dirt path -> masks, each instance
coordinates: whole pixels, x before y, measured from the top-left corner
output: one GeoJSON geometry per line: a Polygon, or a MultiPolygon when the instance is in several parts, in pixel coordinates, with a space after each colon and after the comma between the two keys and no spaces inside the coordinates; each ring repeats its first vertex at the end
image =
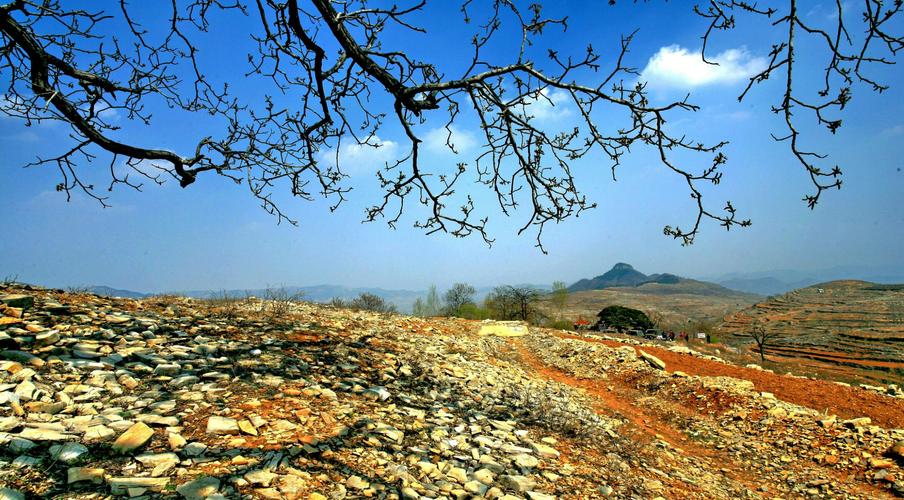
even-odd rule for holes
{"type": "Polygon", "coordinates": [[[630,423],[623,428],[635,440],[646,443],[656,440],[667,442],[673,451],[694,461],[708,464],[712,470],[719,470],[729,479],[746,487],[751,492],[769,482],[764,476],[757,485],[749,481],[749,469],[738,463],[728,453],[708,447],[693,440],[668,421],[668,417],[636,403],[642,394],[624,381],[613,379],[599,380],[577,378],[560,369],[546,364],[535,355],[520,339],[513,339],[512,347],[524,365],[535,375],[576,388],[582,389],[598,403],[594,408],[598,413],[611,416],[613,413],[622,418],[627,419],[630,423]]]}
{"type": "MultiPolygon", "coordinates": [[[[688,449],[695,445],[680,431],[676,430],[633,402],[637,397],[632,397],[636,391],[612,380],[597,380],[576,378],[563,371],[545,364],[538,358],[521,342],[516,340],[512,344],[521,361],[535,374],[552,381],[582,389],[602,404],[595,409],[602,409],[608,414],[616,413],[619,417],[627,419],[638,429],[642,431],[639,439],[648,442],[654,439],[661,439],[676,448],[688,449]],[[618,384],[617,390],[609,391],[608,386],[618,384]]],[[[694,453],[701,456],[711,456],[711,450],[697,448],[694,453]]]]}
{"type": "MultiPolygon", "coordinates": [[[[847,387],[834,383],[820,380],[800,379],[713,361],[656,347],[644,346],[643,350],[657,357],[666,363],[666,368],[668,372],[681,371],[691,375],[706,376],[725,376],[752,381],[758,391],[772,393],[779,399],[831,414],[835,414],[842,418],[870,417],[875,424],[888,428],[904,428],[904,400],[881,395],[861,388],[847,387]]],[[[615,341],[589,338],[559,333],[559,337],[603,344],[612,347],[631,345],[615,341]]]]}

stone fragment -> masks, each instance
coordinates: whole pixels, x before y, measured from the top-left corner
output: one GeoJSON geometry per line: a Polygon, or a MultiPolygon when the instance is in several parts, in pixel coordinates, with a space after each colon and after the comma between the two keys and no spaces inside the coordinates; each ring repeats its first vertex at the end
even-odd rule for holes
{"type": "Polygon", "coordinates": [[[171,450],[176,451],[182,450],[182,449],[187,443],[184,437],[178,433],[174,432],[167,433],[168,444],[171,450]]]}
{"type": "Polygon", "coordinates": [[[169,482],[169,478],[122,477],[113,477],[108,479],[108,483],[110,487],[110,492],[115,495],[131,494],[129,490],[149,490],[155,492],[159,492],[165,489],[169,482]]]}
{"type": "Polygon", "coordinates": [[[243,476],[245,480],[252,484],[259,485],[266,487],[270,486],[271,483],[278,475],[266,469],[260,469],[247,472],[243,476]]]}
{"type": "Polygon", "coordinates": [[[30,440],[39,441],[62,441],[71,440],[75,438],[73,435],[49,429],[31,428],[25,428],[19,433],[19,437],[30,440]]]}
{"type": "Polygon", "coordinates": [[[22,294],[9,294],[7,295],[0,295],[0,303],[4,304],[8,307],[24,309],[29,309],[34,307],[35,300],[33,296],[22,294]]]}
{"type": "Polygon", "coordinates": [[[528,477],[520,475],[504,475],[500,477],[500,484],[504,487],[518,493],[525,493],[533,489],[536,485],[536,481],[528,477]]]}
{"type": "Polygon", "coordinates": [[[60,333],[56,330],[52,330],[37,334],[35,338],[35,347],[45,347],[57,343],[60,339],[60,333]]]}
{"type": "Polygon", "coordinates": [[[181,369],[180,364],[169,364],[165,363],[156,365],[156,366],[152,374],[156,375],[171,376],[177,374],[181,369]]]}
{"type": "Polygon", "coordinates": [[[238,426],[241,431],[246,434],[257,436],[258,432],[252,423],[246,419],[238,420],[238,426]]]}
{"type": "Polygon", "coordinates": [[[468,481],[467,473],[464,469],[457,467],[453,467],[446,473],[448,477],[453,479],[462,485],[468,481]]]}
{"type": "Polygon", "coordinates": [[[366,398],[374,400],[385,401],[391,397],[391,393],[384,387],[380,386],[376,386],[368,389],[364,391],[363,396],[366,398]]]}
{"type": "Polygon", "coordinates": [[[494,483],[494,474],[488,469],[483,468],[473,472],[473,478],[485,485],[489,486],[494,483]]]}
{"type": "Polygon", "coordinates": [[[512,337],[520,337],[528,334],[528,328],[524,323],[517,321],[494,321],[486,320],[481,326],[477,334],[483,336],[512,337]]]}
{"type": "Polygon", "coordinates": [[[228,434],[238,434],[240,430],[236,419],[219,416],[209,416],[206,429],[207,434],[215,434],[219,435],[228,434]]]}
{"type": "Polygon", "coordinates": [[[888,453],[891,456],[899,460],[904,461],[904,440],[900,440],[896,442],[889,448],[888,453]]]}
{"type": "Polygon", "coordinates": [[[74,467],[70,467],[67,471],[67,483],[70,484],[77,482],[90,481],[96,484],[101,484],[104,480],[104,468],[74,467]]]}
{"type": "Polygon", "coordinates": [[[90,450],[80,443],[68,442],[64,444],[51,446],[49,451],[52,457],[66,464],[74,464],[85,454],[90,450]]]}
{"type": "Polygon", "coordinates": [[[370,483],[358,476],[354,475],[347,479],[345,485],[350,488],[357,490],[364,490],[370,487],[370,483]]]}
{"type": "Polygon", "coordinates": [[[539,443],[532,443],[531,447],[534,453],[544,458],[558,458],[560,454],[557,450],[547,445],[539,443]]]}
{"type": "Polygon", "coordinates": [[[185,456],[191,457],[195,457],[203,454],[208,448],[206,444],[199,442],[192,442],[185,445],[182,452],[185,456]]]}
{"type": "Polygon", "coordinates": [[[12,416],[7,417],[0,417],[0,432],[8,432],[13,430],[17,428],[22,424],[21,420],[12,416]]]}
{"type": "Polygon", "coordinates": [[[139,448],[143,446],[150,440],[154,433],[152,429],[141,421],[133,425],[116,439],[112,446],[113,450],[120,453],[125,453],[139,448]]]}
{"type": "Polygon", "coordinates": [[[202,476],[183,484],[176,488],[176,492],[188,500],[203,500],[217,493],[220,487],[220,482],[217,478],[206,476],[202,476]]]}
{"type": "Polygon", "coordinates": [[[87,428],[83,437],[84,441],[107,441],[111,439],[115,436],[115,431],[103,425],[95,425],[87,428]]]}
{"type": "Polygon", "coordinates": [[[25,495],[22,493],[20,491],[8,488],[0,488],[0,500],[25,500],[25,495]]]}
{"type": "Polygon", "coordinates": [[[166,464],[177,464],[180,460],[178,456],[174,453],[144,453],[134,457],[136,461],[137,461],[148,467],[155,467],[166,464]]]}
{"type": "Polygon", "coordinates": [[[531,455],[527,454],[519,454],[512,458],[514,462],[519,468],[525,469],[531,469],[537,467],[539,464],[539,460],[535,457],[531,455]]]}
{"type": "Polygon", "coordinates": [[[647,353],[643,351],[639,351],[640,357],[646,361],[650,365],[655,368],[662,370],[666,370],[666,364],[662,360],[651,354],[647,353]]]}
{"type": "Polygon", "coordinates": [[[860,417],[843,421],[842,424],[849,428],[856,429],[871,425],[871,417],[860,417]]]}

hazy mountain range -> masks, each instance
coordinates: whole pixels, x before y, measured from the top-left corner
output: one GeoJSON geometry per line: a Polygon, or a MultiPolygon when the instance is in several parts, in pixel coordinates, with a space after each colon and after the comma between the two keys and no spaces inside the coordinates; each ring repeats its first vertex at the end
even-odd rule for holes
{"type": "Polygon", "coordinates": [[[617,263],[610,270],[603,274],[590,279],[582,279],[569,286],[568,291],[573,292],[592,290],[598,290],[616,287],[627,287],[638,286],[647,283],[676,284],[683,279],[673,274],[664,273],[660,274],[646,275],[636,270],[630,264],[624,263],[617,263]]]}
{"type": "Polygon", "coordinates": [[[738,273],[731,273],[723,275],[702,278],[732,289],[763,295],[773,295],[782,294],[793,290],[831,281],[852,279],[885,284],[904,283],[904,270],[899,270],[861,266],[838,266],[832,268],[812,271],[780,270],[738,273]]]}
{"type": "MultiPolygon", "coordinates": [[[[648,284],[658,284],[657,293],[666,294],[676,284],[675,291],[688,292],[699,295],[729,295],[733,291],[764,295],[774,295],[820,283],[842,279],[856,279],[878,283],[904,283],[904,271],[900,272],[859,266],[847,266],[817,271],[783,270],[727,274],[695,280],[668,273],[643,274],[628,263],[617,263],[608,271],[592,278],[581,279],[569,286],[569,291],[574,292],[622,287],[639,287],[648,284]]],[[[365,292],[375,294],[396,305],[401,312],[410,312],[413,304],[417,298],[426,296],[427,290],[388,289],[373,287],[352,287],[325,284],[310,286],[292,286],[280,287],[290,294],[301,293],[306,301],[327,302],[333,298],[351,299],[365,292]]],[[[226,294],[236,297],[254,296],[265,297],[268,289],[250,289],[173,291],[169,293],[198,298],[209,298],[226,294]]],[[[133,298],[149,297],[158,293],[148,293],[102,286],[91,286],[88,290],[100,295],[133,298]]],[[[480,303],[494,287],[476,287],[475,299],[480,303]]],[[[550,290],[550,285],[525,285],[546,291],[550,290]]]]}

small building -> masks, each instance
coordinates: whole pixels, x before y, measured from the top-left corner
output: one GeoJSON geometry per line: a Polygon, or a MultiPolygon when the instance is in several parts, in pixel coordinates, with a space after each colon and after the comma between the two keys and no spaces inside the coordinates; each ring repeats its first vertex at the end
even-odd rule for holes
{"type": "Polygon", "coordinates": [[[573,325],[575,330],[586,330],[590,328],[591,322],[581,317],[580,317],[574,321],[573,325]]]}

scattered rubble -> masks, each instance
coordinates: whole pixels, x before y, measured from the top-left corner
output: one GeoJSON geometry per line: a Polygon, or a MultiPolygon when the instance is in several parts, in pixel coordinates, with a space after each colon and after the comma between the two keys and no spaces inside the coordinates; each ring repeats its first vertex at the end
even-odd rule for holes
{"type": "Polygon", "coordinates": [[[0,325],[0,498],[100,496],[202,498],[450,498],[523,499],[631,497],[644,498],[870,497],[904,493],[904,431],[879,427],[867,418],[836,419],[756,391],[749,382],[725,377],[700,377],[665,372],[665,361],[631,346],[616,348],[557,336],[521,325],[494,325],[443,319],[426,320],[297,303],[277,318],[256,300],[216,303],[173,297],[126,300],[18,286],[0,292],[0,317],[16,319],[0,325]]]}

